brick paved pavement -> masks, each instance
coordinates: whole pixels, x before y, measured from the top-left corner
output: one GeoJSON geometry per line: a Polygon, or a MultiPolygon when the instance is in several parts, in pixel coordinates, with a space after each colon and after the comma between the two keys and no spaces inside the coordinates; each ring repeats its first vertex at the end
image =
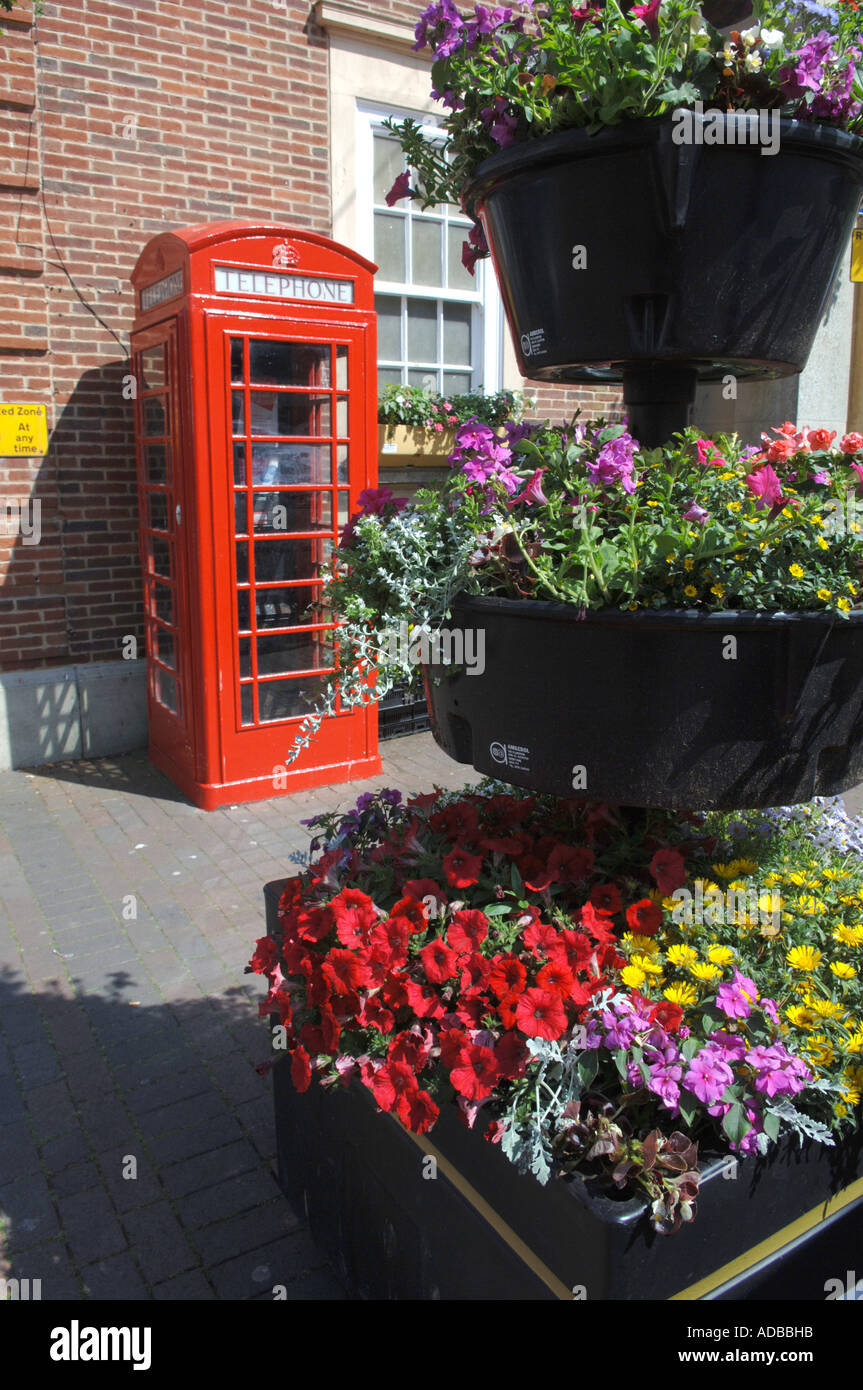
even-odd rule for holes
{"type": "Polygon", "coordinates": [[[208,813],[192,808],[142,754],[0,774],[0,1276],[42,1280],[42,1299],[273,1299],[273,1285],[284,1284],[289,1299],[341,1299],[345,1294],[301,1220],[275,1186],[271,1091],[253,1069],[268,1051],[255,1006],[264,982],[242,974],[256,936],[263,934],[262,885],[290,872],[308,845],[300,819],[353,801],[364,788],[392,785],[410,791],[465,784],[471,771],[449,761],[425,734],[383,743],[384,773],[376,779],[208,813]]]}

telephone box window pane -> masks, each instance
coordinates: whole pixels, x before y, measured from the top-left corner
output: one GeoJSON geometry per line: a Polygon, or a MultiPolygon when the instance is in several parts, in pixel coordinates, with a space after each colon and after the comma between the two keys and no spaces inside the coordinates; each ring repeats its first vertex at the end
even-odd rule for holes
{"type": "Polygon", "coordinates": [[[339,397],[337,400],[337,427],[336,432],[338,436],[346,436],[348,433],[348,397],[339,397]]]}
{"type": "Polygon", "coordinates": [[[246,451],[245,444],[241,442],[236,442],[233,446],[234,478],[235,485],[245,485],[246,481],[246,451]]]}
{"type": "Polygon", "coordinates": [[[243,383],[244,379],[244,369],[243,340],[240,338],[230,338],[230,357],[231,379],[231,383],[243,383]]]}
{"type": "Polygon", "coordinates": [[[287,539],[255,542],[255,576],[257,585],[264,585],[275,582],[327,578],[322,572],[326,557],[325,552],[331,542],[315,540],[287,539]]]}
{"type": "Polygon", "coordinates": [[[251,668],[251,638],[239,638],[239,660],[240,674],[241,678],[246,678],[251,677],[252,673],[251,668]]]}
{"type": "Polygon", "coordinates": [[[148,496],[149,525],[152,529],[162,531],[169,530],[167,497],[163,494],[151,492],[148,496]]]}
{"type": "Polygon", "coordinates": [[[443,311],[444,317],[444,361],[454,365],[471,363],[471,317],[472,311],[470,305],[446,304],[443,311]]]}
{"type": "Polygon", "coordinates": [[[244,584],[249,582],[248,557],[248,542],[241,542],[236,544],[236,557],[237,579],[237,584],[244,584]]]}
{"type": "Polygon", "coordinates": [[[154,643],[155,653],[158,659],[171,668],[175,668],[174,639],[171,633],[160,627],[154,627],[154,643]]]}
{"type": "Polygon", "coordinates": [[[154,397],[143,400],[143,432],[146,437],[158,437],[166,435],[166,414],[164,400],[158,397],[154,397]]]}
{"type": "Polygon", "coordinates": [[[407,280],[406,270],[405,237],[406,220],[403,216],[381,213],[374,213],[374,258],[378,265],[381,280],[403,283],[407,280]]]}
{"type": "Polygon", "coordinates": [[[247,494],[244,492],[236,492],[234,496],[235,518],[235,534],[241,536],[247,533],[247,494]]]}
{"type": "Polygon", "coordinates": [[[148,444],[144,446],[145,452],[145,477],[147,482],[155,484],[168,482],[168,465],[167,446],[163,444],[148,444]]]}
{"type": "Polygon", "coordinates": [[[257,625],[259,630],[265,627],[291,627],[331,621],[330,607],[325,597],[323,586],[316,584],[308,584],[275,589],[257,588],[256,595],[257,625]]]}
{"type": "Polygon", "coordinates": [[[165,361],[165,353],[164,344],[160,343],[140,353],[140,383],[142,391],[165,389],[166,384],[165,361]]]}
{"type": "Polygon", "coordinates": [[[156,699],[163,705],[175,714],[179,714],[176,680],[160,668],[156,668],[155,673],[156,699]]]}
{"type": "Polygon", "coordinates": [[[430,221],[417,217],[412,220],[413,244],[412,278],[414,284],[442,286],[442,262],[441,257],[442,235],[442,223],[438,221],[430,221]]]}
{"type": "Polygon", "coordinates": [[[252,385],[304,386],[330,387],[330,344],[304,344],[279,341],[249,340],[249,378],[252,385]]]}
{"type": "Polygon", "coordinates": [[[330,492],[310,492],[298,493],[276,492],[255,492],[253,498],[255,532],[292,533],[332,529],[332,501],[330,492]]]}
{"type": "Polygon", "coordinates": [[[252,391],[251,398],[251,435],[296,436],[328,436],[330,432],[330,396],[316,397],[305,393],[269,392],[252,391]]]}
{"type": "Polygon", "coordinates": [[[241,686],[241,723],[244,725],[250,725],[254,723],[253,706],[253,698],[251,685],[241,686]]]}
{"type": "Polygon", "coordinates": [[[150,537],[152,571],[169,579],[172,575],[171,554],[171,547],[169,542],[155,537],[150,537]]]}
{"type": "Polygon", "coordinates": [[[465,394],[471,391],[471,372],[444,372],[443,377],[443,390],[446,395],[465,394]]]}
{"type": "Polygon", "coordinates": [[[232,391],[232,433],[236,435],[245,433],[245,422],[244,395],[242,391],[232,391]]]}
{"type": "Polygon", "coordinates": [[[348,386],[348,350],[347,346],[339,346],[336,350],[336,386],[338,390],[347,390],[348,386]]]}
{"type": "Polygon", "coordinates": [[[258,687],[260,722],[269,722],[307,715],[321,700],[330,682],[330,676],[309,676],[307,677],[261,682],[258,687]]]}
{"type": "Polygon", "coordinates": [[[329,446],[320,446],[300,444],[252,444],[252,484],[271,487],[297,485],[325,485],[331,482],[331,455],[329,446]]]}
{"type": "Polygon", "coordinates": [[[339,528],[344,527],[347,523],[350,514],[349,495],[347,491],[340,491],[338,494],[338,522],[339,528]]]}
{"type": "Polygon", "coordinates": [[[154,581],[151,590],[151,611],[156,617],[165,622],[172,624],[173,620],[172,590],[166,585],[154,581]]]}
{"type": "Polygon", "coordinates": [[[437,305],[435,301],[426,300],[408,301],[407,311],[408,323],[408,356],[411,361],[433,363],[438,360],[437,341],[437,305]]]}
{"type": "Polygon", "coordinates": [[[237,617],[238,629],[242,631],[250,629],[250,598],[248,590],[237,590],[237,617]]]}
{"type": "Polygon", "coordinates": [[[340,443],[337,447],[337,482],[346,484],[349,480],[348,472],[349,454],[349,445],[340,443]]]}
{"type": "Polygon", "coordinates": [[[258,676],[292,671],[330,669],[334,666],[333,630],[329,629],[259,637],[257,641],[258,676]]]}

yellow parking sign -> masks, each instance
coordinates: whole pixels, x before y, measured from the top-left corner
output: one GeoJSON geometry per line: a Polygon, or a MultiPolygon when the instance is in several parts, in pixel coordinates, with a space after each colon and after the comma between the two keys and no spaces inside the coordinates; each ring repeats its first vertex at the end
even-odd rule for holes
{"type": "Polygon", "coordinates": [[[43,404],[0,403],[0,457],[33,456],[45,454],[48,448],[47,407],[43,404]]]}
{"type": "Polygon", "coordinates": [[[863,282],[863,227],[853,231],[852,236],[851,277],[851,282],[863,282]]]}

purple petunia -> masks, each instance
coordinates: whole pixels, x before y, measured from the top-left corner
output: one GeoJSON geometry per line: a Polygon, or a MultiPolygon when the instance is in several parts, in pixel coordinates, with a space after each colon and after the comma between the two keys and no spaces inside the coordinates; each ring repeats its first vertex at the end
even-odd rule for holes
{"type": "Polygon", "coordinates": [[[723,1057],[721,1050],[708,1042],[691,1060],[683,1081],[684,1086],[698,1097],[705,1105],[719,1103],[727,1088],[734,1081],[733,1072],[723,1057]]]}
{"type": "Polygon", "coordinates": [[[626,493],[631,494],[635,492],[636,484],[633,474],[634,468],[634,454],[640,444],[626,432],[616,438],[606,443],[600,450],[595,461],[586,461],[586,467],[596,481],[606,485],[619,482],[626,493]]]}

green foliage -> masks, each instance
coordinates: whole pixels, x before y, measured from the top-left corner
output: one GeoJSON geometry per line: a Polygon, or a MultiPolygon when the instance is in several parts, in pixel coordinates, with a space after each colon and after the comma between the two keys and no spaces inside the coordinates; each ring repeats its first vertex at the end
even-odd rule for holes
{"type": "Polygon", "coordinates": [[[501,425],[506,419],[520,419],[524,406],[523,393],[514,389],[486,394],[483,390],[446,397],[422,387],[388,384],[383,389],[378,400],[378,419],[380,423],[426,428],[440,426],[449,430],[473,418],[493,427],[501,425]]]}

